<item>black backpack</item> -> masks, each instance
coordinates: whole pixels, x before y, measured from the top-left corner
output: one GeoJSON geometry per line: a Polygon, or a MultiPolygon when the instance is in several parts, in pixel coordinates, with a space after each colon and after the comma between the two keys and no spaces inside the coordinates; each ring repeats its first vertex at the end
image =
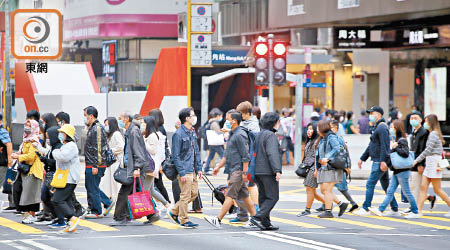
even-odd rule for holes
{"type": "Polygon", "coordinates": [[[207,138],[206,133],[206,131],[210,129],[210,125],[209,121],[206,121],[199,129],[199,138],[201,139],[205,139],[207,138]]]}

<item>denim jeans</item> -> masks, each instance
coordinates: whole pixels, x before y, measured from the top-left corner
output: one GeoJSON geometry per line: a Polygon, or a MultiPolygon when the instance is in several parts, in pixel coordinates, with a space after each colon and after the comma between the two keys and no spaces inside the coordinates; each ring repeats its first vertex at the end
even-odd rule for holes
{"type": "Polygon", "coordinates": [[[223,158],[224,153],[224,149],[223,146],[209,146],[209,154],[204,171],[205,173],[210,171],[210,164],[216,153],[219,155],[220,159],[223,158]]]}
{"type": "MultiPolygon", "coordinates": [[[[389,175],[388,171],[384,172],[380,170],[380,162],[373,162],[373,163],[370,175],[366,183],[366,195],[365,200],[363,204],[363,208],[367,211],[370,206],[371,208],[371,203],[373,199],[374,191],[376,184],[380,181],[382,187],[385,192],[386,192],[389,185],[389,175]]],[[[398,211],[398,205],[394,196],[391,202],[390,201],[391,209],[394,211],[398,211]]]]}
{"type": "Polygon", "coordinates": [[[388,204],[394,197],[395,192],[399,184],[400,184],[401,188],[401,192],[404,192],[406,197],[408,200],[411,206],[411,211],[414,213],[418,213],[417,203],[416,202],[414,197],[411,192],[409,185],[409,181],[410,171],[406,171],[397,174],[392,177],[388,188],[386,197],[382,203],[379,207],[380,212],[381,211],[385,211],[388,204]]]}
{"type": "Polygon", "coordinates": [[[346,180],[346,173],[344,170],[344,173],[342,175],[342,182],[340,183],[336,183],[335,186],[339,191],[346,191],[348,190],[348,186],[346,180]]]}
{"type": "Polygon", "coordinates": [[[106,168],[98,168],[98,174],[93,176],[92,172],[92,168],[86,168],[85,175],[85,186],[87,193],[88,206],[92,213],[100,215],[102,214],[102,208],[101,204],[104,203],[105,207],[109,207],[112,203],[110,199],[100,190],[99,185],[102,177],[103,177],[106,168]]]}

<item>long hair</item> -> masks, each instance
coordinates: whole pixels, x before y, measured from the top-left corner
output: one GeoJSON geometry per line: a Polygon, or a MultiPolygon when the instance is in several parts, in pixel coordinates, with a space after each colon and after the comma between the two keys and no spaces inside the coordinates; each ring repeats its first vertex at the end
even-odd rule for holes
{"type": "Polygon", "coordinates": [[[146,123],[146,128],[144,133],[144,137],[146,138],[153,133],[155,133],[156,134],[158,139],[159,139],[159,137],[157,133],[157,126],[155,118],[152,116],[148,116],[144,118],[144,122],[146,123]]]}
{"type": "Polygon", "coordinates": [[[403,122],[398,119],[395,119],[392,124],[396,132],[395,133],[395,137],[396,137],[395,141],[397,142],[402,138],[406,138],[406,135],[404,127],[404,122],[403,122]]]}
{"type": "Polygon", "coordinates": [[[107,134],[108,139],[117,131],[121,132],[119,128],[118,122],[116,118],[114,117],[108,117],[105,121],[105,122],[108,121],[109,131],[107,134]]]}
{"type": "Polygon", "coordinates": [[[164,118],[161,110],[159,109],[154,109],[149,112],[149,116],[153,116],[156,122],[155,123],[157,128],[158,128],[164,125],[164,118]]]}
{"type": "Polygon", "coordinates": [[[445,140],[444,139],[441,131],[440,126],[438,119],[438,118],[435,114],[431,114],[425,117],[431,129],[431,131],[433,131],[437,132],[441,140],[442,144],[445,144],[445,140]]]}
{"type": "Polygon", "coordinates": [[[322,120],[318,122],[317,129],[320,134],[318,135],[322,134],[316,142],[315,144],[315,148],[317,149],[319,142],[323,139],[325,134],[331,130],[330,122],[326,120],[322,120]]]}
{"type": "Polygon", "coordinates": [[[307,129],[310,126],[312,126],[313,132],[312,136],[311,137],[310,139],[307,135],[306,143],[304,144],[308,144],[311,141],[315,141],[319,136],[317,130],[317,122],[312,122],[307,125],[307,129]]]}

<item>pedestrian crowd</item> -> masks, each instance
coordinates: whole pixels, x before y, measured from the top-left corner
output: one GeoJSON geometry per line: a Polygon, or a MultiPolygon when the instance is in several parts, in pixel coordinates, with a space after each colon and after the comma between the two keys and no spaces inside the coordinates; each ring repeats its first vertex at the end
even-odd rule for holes
{"type": "MultiPolygon", "coordinates": [[[[151,224],[165,217],[184,228],[195,228],[199,225],[190,220],[189,213],[202,213],[202,203],[199,193],[199,181],[209,181],[207,176],[217,175],[222,168],[228,179],[221,188],[211,187],[222,206],[217,216],[204,216],[205,220],[216,228],[221,228],[223,219],[227,218],[232,223],[245,223],[245,228],[258,228],[262,230],[277,230],[269,216],[279,199],[279,182],[282,175],[282,157],[290,165],[290,152],[294,153],[295,138],[295,112],[291,109],[283,109],[280,113],[268,112],[261,116],[261,110],[247,101],[224,113],[217,108],[212,109],[206,122],[196,132],[197,118],[193,108],[184,108],[179,113],[175,132],[169,141],[164,125],[162,110],[154,109],[145,118],[125,111],[118,117],[109,117],[102,122],[98,120],[98,110],[92,106],[84,108],[85,139],[70,122],[70,115],[64,112],[40,114],[35,109],[27,113],[22,142],[17,152],[13,152],[12,142],[8,131],[0,124],[0,182],[8,198],[9,206],[3,209],[23,216],[22,223],[44,225],[67,233],[76,231],[81,219],[100,219],[109,215],[114,208],[112,227],[139,224],[151,224]],[[149,207],[135,209],[129,198],[137,191],[148,194],[149,207]],[[83,170],[87,201],[86,208],[78,202],[75,190],[80,181],[83,170]],[[173,200],[169,197],[163,181],[164,175],[171,181],[173,200]],[[79,159],[79,142],[83,141],[84,167],[79,159]],[[135,221],[138,212],[145,212],[143,222],[135,221]],[[208,153],[202,158],[201,147],[208,153]],[[192,209],[187,208],[192,202],[192,209]]],[[[408,219],[421,218],[424,204],[427,199],[433,208],[437,198],[427,193],[430,182],[437,196],[450,206],[450,199],[441,187],[442,171],[449,165],[443,156],[443,138],[436,114],[424,115],[417,110],[408,115],[409,134],[404,122],[397,119],[385,122],[383,108],[374,106],[362,114],[362,118],[355,122],[353,112],[314,111],[306,128],[306,137],[302,163],[295,172],[304,178],[307,196],[306,208],[296,216],[311,216],[314,199],[321,203],[317,210],[319,218],[333,218],[333,203],[339,207],[338,217],[349,211],[356,215],[403,216],[408,219]],[[365,200],[361,208],[351,196],[347,184],[351,174],[351,161],[347,146],[342,134],[370,134],[370,142],[358,163],[359,169],[370,157],[372,165],[366,188],[365,200]],[[379,181],[387,196],[378,208],[371,206],[375,187],[379,181]],[[399,185],[401,187],[402,201],[409,203],[410,207],[401,212],[394,195],[399,185]],[[341,201],[333,192],[335,186],[347,201],[341,201]],[[389,169],[394,175],[389,179],[389,169]],[[392,208],[386,213],[388,204],[392,208]]]]}

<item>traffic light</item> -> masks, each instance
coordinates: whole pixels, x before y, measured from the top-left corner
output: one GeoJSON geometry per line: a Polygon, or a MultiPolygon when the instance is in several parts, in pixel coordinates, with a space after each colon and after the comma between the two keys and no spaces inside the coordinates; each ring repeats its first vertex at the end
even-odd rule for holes
{"type": "Polygon", "coordinates": [[[273,44],[273,83],[276,85],[282,85],[286,84],[286,57],[287,47],[285,42],[275,41],[273,44]]]}
{"type": "Polygon", "coordinates": [[[259,86],[268,85],[269,67],[269,60],[268,56],[269,52],[269,47],[267,42],[256,42],[255,45],[255,84],[259,86]]]}

